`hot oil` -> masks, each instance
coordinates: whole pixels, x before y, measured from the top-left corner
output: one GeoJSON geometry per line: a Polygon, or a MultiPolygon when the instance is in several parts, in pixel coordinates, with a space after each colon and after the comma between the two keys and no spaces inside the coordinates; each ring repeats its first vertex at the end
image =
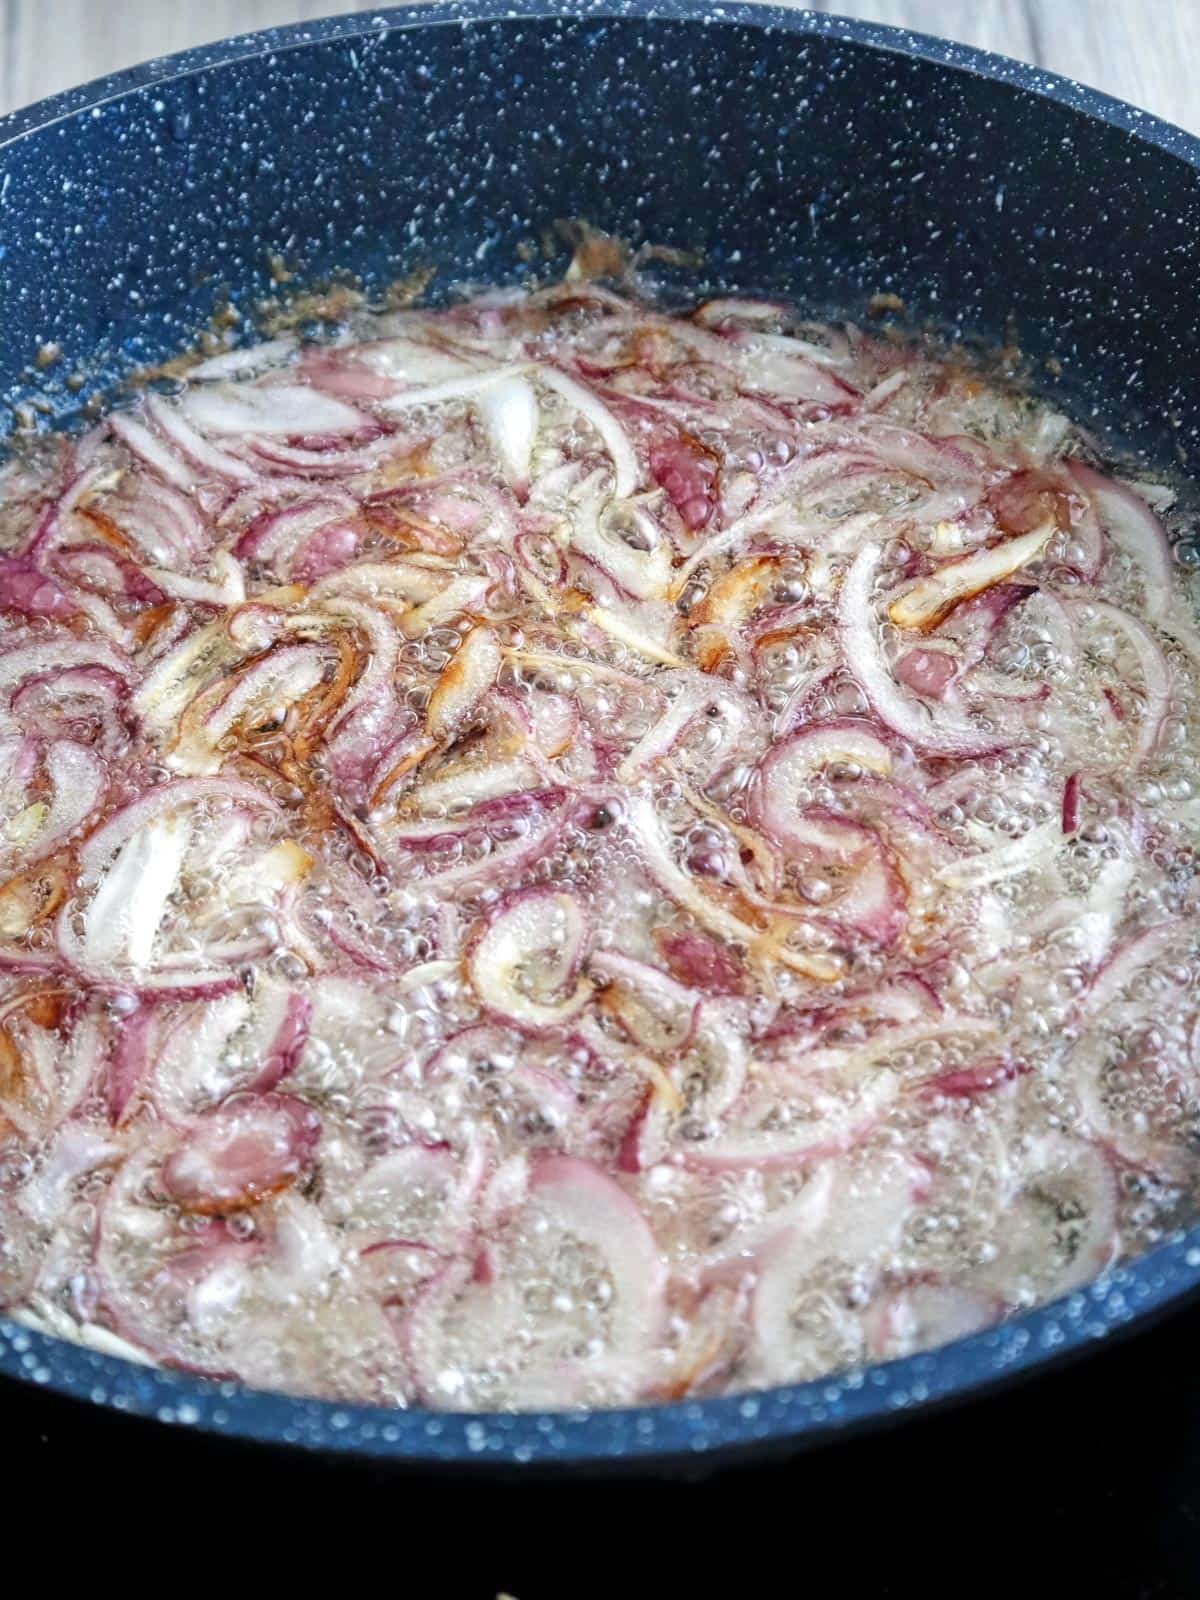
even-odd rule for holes
{"type": "MultiPolygon", "coordinates": [[[[723,498],[709,527],[688,528],[649,479],[636,497],[693,572],[681,591],[644,606],[571,541],[591,496],[613,494],[603,437],[561,392],[540,392],[531,488],[507,485],[471,401],[428,404],[403,415],[407,467],[390,465],[419,546],[399,551],[361,520],[358,559],[468,577],[506,571],[482,598],[408,635],[416,602],[367,577],[353,597],[398,627],[394,667],[344,725],[344,702],[310,735],[300,709],[268,705],[213,753],[213,771],[271,794],[269,809],[218,791],[186,809],[189,837],[143,958],[103,973],[59,959],[54,920],[27,919],[13,888],[11,937],[36,963],[5,978],[4,1001],[60,983],[72,1006],[11,1015],[0,1085],[0,1297],[52,1331],[289,1391],[470,1408],[622,1402],[798,1379],[920,1347],[1078,1287],[1118,1256],[1149,1248],[1194,1207],[1200,1121],[1196,854],[1200,696],[1195,654],[1153,623],[1138,566],[1117,552],[1090,578],[1072,534],[1016,580],[1028,590],[976,651],[952,618],[919,641],[883,624],[890,664],[915,645],[953,657],[956,695],[990,736],[963,759],[931,755],[892,735],[894,792],[851,760],[812,771],[793,804],[860,841],[848,855],[763,844],[758,822],[763,759],[777,742],[813,724],[875,724],[873,705],[838,645],[840,583],[864,541],[887,541],[878,599],[915,577],[951,522],[969,551],[1000,536],[985,496],[886,463],[822,481],[796,465],[854,440],[835,403],[770,406],[655,315],[650,342],[631,337],[642,309],[603,306],[528,334],[516,308],[404,322],[410,334],[472,362],[575,358],[645,454],[668,416],[720,465],[723,498]],[[163,1081],[172,1030],[200,1028],[222,1003],[241,1020],[210,1047],[213,1094],[295,1096],[320,1117],[318,1154],[287,1184],[216,1210],[190,1213],[170,1193],[168,1155],[221,1100],[173,1097],[163,1081]],[[518,891],[571,896],[587,922],[582,951],[564,968],[567,922],[514,971],[516,993],[557,1002],[581,976],[594,986],[586,1008],[559,1028],[514,1022],[472,979],[472,950],[518,891]],[[493,686],[438,749],[419,750],[431,698],[473,629],[487,623],[502,655],[493,686]],[[908,920],[893,943],[845,923],[869,834],[903,887],[908,920]],[[701,666],[744,707],[736,728],[719,704],[698,714],[644,773],[617,774],[701,666]],[[269,1048],[254,1023],[279,992],[304,1002],[303,1042],[268,1089],[254,1079],[269,1048]],[[1171,682],[1156,738],[1139,746],[1153,697],[1143,653],[1088,602],[1116,604],[1155,632],[1171,682]],[[728,627],[703,610],[715,583],[754,556],[778,561],[771,586],[728,627]],[[648,794],[672,864],[727,920],[707,922],[650,868],[636,802],[648,794]],[[154,1019],[128,1101],[114,1112],[111,1084],[120,1031],[150,1008],[154,1019]],[[212,966],[232,974],[232,995],[146,993],[144,974],[212,966]],[[564,1212],[550,1178],[559,1157],[605,1176],[592,1208],[564,1212]],[[674,985],[636,997],[605,955],[638,963],[674,985]],[[784,958],[818,950],[838,955],[841,974],[820,984],[784,958]],[[773,504],[734,548],[704,542],[773,504]],[[1063,791],[1081,773],[1078,815],[1066,818],[1063,791]],[[538,559],[522,564],[517,532],[539,537],[538,559]],[[629,1306],[653,1282],[656,1317],[629,1306]],[[611,1189],[640,1215],[635,1240],[611,1189]]],[[[909,365],[879,424],[982,441],[1005,470],[1054,470],[1064,450],[1084,448],[1064,420],[939,358],[827,331],[838,379],[859,395],[909,365]]],[[[18,738],[94,743],[111,775],[104,815],[180,776],[171,741],[95,696],[96,676],[28,697],[5,758],[10,885],[39,791],[18,738]]],[[[69,637],[116,645],[143,677],[219,607],[146,595],[80,594],[71,622],[6,620],[14,648],[69,637]]],[[[381,646],[267,562],[245,561],[249,603],[264,605],[254,648],[348,636],[361,685],[381,646]]],[[[116,519],[145,492],[145,465],[104,431],[88,445],[99,474],[91,508],[116,519]]],[[[232,512],[229,487],[196,468],[185,497],[228,552],[268,506],[232,512]]],[[[40,456],[12,471],[1,525],[15,551],[59,465],[40,456]]],[[[94,889],[72,853],[91,820],[62,856],[65,925],[86,944],[94,889]]],[[[300,501],[329,487],[277,474],[272,494],[300,501]]],[[[343,479],[355,501],[382,491],[373,466],[343,479]]],[[[343,360],[379,330],[366,318],[339,336],[343,360]]],[[[211,581],[211,549],[178,556],[196,580],[211,581]]]]}

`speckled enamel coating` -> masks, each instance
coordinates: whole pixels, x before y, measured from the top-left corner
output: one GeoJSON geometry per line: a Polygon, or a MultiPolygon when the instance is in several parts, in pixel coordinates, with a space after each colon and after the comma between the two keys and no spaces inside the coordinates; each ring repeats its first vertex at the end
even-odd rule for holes
{"type": "MultiPolygon", "coordinates": [[[[271,289],[270,258],[280,256],[305,279],[348,267],[373,284],[433,263],[440,283],[518,281],[531,273],[518,248],[559,217],[580,217],[632,240],[703,249],[704,269],[675,281],[690,293],[716,287],[786,295],[821,312],[860,315],[875,292],[900,294],[913,317],[997,342],[1013,332],[1046,379],[1076,415],[1163,465],[1188,468],[1197,448],[1195,275],[1200,232],[1200,141],[1066,80],[918,35],[803,12],[643,0],[471,2],[366,14],[255,35],[157,62],[56,98],[0,122],[0,402],[39,401],[48,420],[70,421],[90,392],[178,347],[225,299],[247,306],[271,289]],[[63,357],[43,371],[33,356],[51,342],[63,357]],[[87,362],[87,382],[73,392],[63,379],[87,362]]],[[[938,1351],[824,1381],[739,1397],[587,1414],[467,1415],[390,1412],[268,1395],[142,1368],[0,1323],[0,1373],[115,1409],[225,1435],[428,1464],[645,1464],[792,1449],[967,1395],[1060,1358],[1176,1303],[1200,1288],[1200,1229],[1193,1229],[1069,1299],[938,1351]]]]}

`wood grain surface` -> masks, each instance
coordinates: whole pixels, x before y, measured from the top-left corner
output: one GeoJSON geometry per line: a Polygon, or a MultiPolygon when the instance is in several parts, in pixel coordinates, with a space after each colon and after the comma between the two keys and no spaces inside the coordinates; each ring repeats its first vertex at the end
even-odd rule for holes
{"type": "MultiPolygon", "coordinates": [[[[832,0],[812,8],[877,20],[956,39],[1041,65],[1102,89],[1199,133],[1200,103],[1193,84],[1193,63],[1200,59],[1200,0],[832,0]]],[[[0,112],[142,60],[256,28],[368,8],[327,0],[91,0],[0,0],[0,112]]]]}

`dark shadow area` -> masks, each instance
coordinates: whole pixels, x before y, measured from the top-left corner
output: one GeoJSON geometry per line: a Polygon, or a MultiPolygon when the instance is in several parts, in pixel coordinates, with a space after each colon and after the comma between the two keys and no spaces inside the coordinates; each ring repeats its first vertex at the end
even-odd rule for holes
{"type": "Polygon", "coordinates": [[[408,1475],[402,1470],[245,1447],[163,1429],[8,1385],[3,1388],[9,1532],[69,1492],[75,1507],[126,1539],[134,1527],[171,1539],[172,1528],[210,1573],[223,1567],[222,1539],[236,1542],[238,1574],[266,1573],[277,1584],[343,1548],[346,1578],[368,1585],[362,1562],[397,1595],[422,1593],[444,1600],[489,1600],[502,1591],[522,1600],[572,1600],[576,1597],[842,1595],[855,1597],[1087,1595],[1102,1600],[1187,1600],[1200,1593],[1200,1311],[1192,1311],[1089,1360],[991,1399],[784,1462],[701,1477],[491,1481],[408,1475]]]}

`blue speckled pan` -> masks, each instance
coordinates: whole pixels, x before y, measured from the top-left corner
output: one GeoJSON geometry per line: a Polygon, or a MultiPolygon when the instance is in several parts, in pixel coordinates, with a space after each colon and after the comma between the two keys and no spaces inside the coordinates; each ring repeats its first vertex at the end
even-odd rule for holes
{"type": "MultiPolygon", "coordinates": [[[[877,291],[899,294],[911,315],[996,341],[1012,335],[1073,413],[1165,466],[1193,466],[1200,432],[1195,291],[1200,237],[1200,141],[1089,90],[992,56],[893,30],[798,12],[698,2],[466,0],[283,29],[172,57],[72,92],[0,121],[0,402],[33,402],[62,422],[116,374],[169,353],[224,303],[247,306],[271,288],[271,258],[282,257],[305,280],[345,267],[378,284],[431,263],[439,278],[505,281],[528,275],[521,248],[557,218],[581,218],[631,239],[703,250],[705,265],[688,284],[786,295],[819,309],[857,316],[877,291]],[[43,343],[59,344],[64,359],[42,372],[34,357],[43,343]],[[52,375],[87,371],[82,389],[52,375]]],[[[844,1377],[742,1397],[590,1414],[430,1415],[294,1400],[137,1367],[0,1323],[0,1373],[102,1406],[237,1437],[428,1464],[636,1464],[795,1450],[902,1413],[914,1414],[1035,1370],[1177,1304],[1200,1288],[1200,1227],[1064,1301],[940,1350],[844,1377]]]]}

